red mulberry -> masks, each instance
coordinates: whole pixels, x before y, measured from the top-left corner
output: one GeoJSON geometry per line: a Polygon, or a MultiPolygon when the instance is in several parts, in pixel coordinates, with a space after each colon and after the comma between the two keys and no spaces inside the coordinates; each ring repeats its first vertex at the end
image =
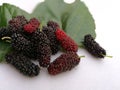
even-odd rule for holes
{"type": "Polygon", "coordinates": [[[56,59],[54,60],[56,61],[54,61],[49,65],[48,70],[49,74],[54,75],[67,71],[72,69],[79,64],[80,60],[80,57],[74,52],[68,52],[66,53],[65,53],[60,56],[56,59]]]}
{"type": "Polygon", "coordinates": [[[50,41],[50,45],[52,52],[52,54],[56,54],[60,49],[59,43],[57,39],[56,40],[56,36],[54,30],[50,27],[48,27],[44,26],[42,30],[47,36],[50,41]]]}
{"type": "Polygon", "coordinates": [[[63,30],[57,29],[55,33],[58,41],[59,41],[63,49],[67,50],[65,51],[70,51],[77,52],[78,48],[78,46],[73,39],[68,36],[63,30]]]}
{"type": "Polygon", "coordinates": [[[100,58],[104,58],[105,55],[106,57],[106,52],[94,39],[90,34],[89,34],[85,36],[84,39],[84,45],[87,50],[93,55],[96,57],[100,58]]]}
{"type": "Polygon", "coordinates": [[[12,65],[18,70],[25,75],[33,77],[31,76],[37,76],[39,74],[40,70],[39,66],[37,65],[36,65],[29,60],[30,59],[24,56],[24,55],[19,53],[19,54],[15,52],[9,54],[7,54],[5,58],[6,58],[6,62],[12,65]]]}
{"type": "Polygon", "coordinates": [[[31,24],[30,23],[25,25],[24,26],[24,30],[29,33],[32,33],[36,31],[36,27],[35,27],[31,24]]]}

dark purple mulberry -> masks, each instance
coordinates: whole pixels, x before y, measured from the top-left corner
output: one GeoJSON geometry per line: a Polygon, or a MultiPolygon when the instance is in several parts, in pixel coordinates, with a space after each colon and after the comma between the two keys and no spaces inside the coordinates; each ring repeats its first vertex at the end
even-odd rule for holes
{"type": "Polygon", "coordinates": [[[36,49],[37,57],[37,58],[39,61],[40,66],[45,67],[47,67],[49,65],[50,61],[51,51],[50,46],[50,42],[46,35],[46,33],[45,35],[42,31],[38,30],[36,32],[35,30],[35,34],[34,32],[31,39],[31,42],[33,42],[33,47],[35,51],[36,49]]]}
{"type": "Polygon", "coordinates": [[[35,55],[36,53],[35,54],[32,46],[32,43],[28,40],[21,34],[17,33],[14,33],[11,37],[11,43],[12,47],[14,50],[22,52],[22,53],[31,58],[35,58],[37,56],[35,55]]]}
{"type": "Polygon", "coordinates": [[[50,27],[48,27],[44,26],[42,30],[47,36],[50,41],[50,45],[52,52],[52,54],[56,54],[60,49],[59,43],[56,38],[56,36],[54,30],[50,27]]]}
{"type": "Polygon", "coordinates": [[[50,46],[47,44],[40,42],[38,47],[37,50],[37,54],[38,52],[37,56],[40,66],[44,67],[48,67],[49,63],[50,64],[51,50],[50,46]]]}
{"type": "Polygon", "coordinates": [[[52,21],[48,21],[47,24],[47,26],[53,28],[54,31],[56,31],[56,29],[60,27],[57,22],[52,21]]]}
{"type": "Polygon", "coordinates": [[[100,58],[104,58],[105,55],[106,57],[106,53],[105,49],[102,48],[94,39],[90,34],[89,34],[85,36],[84,39],[84,45],[87,50],[93,55],[96,57],[100,58]]]}
{"type": "Polygon", "coordinates": [[[11,33],[9,29],[7,28],[9,27],[1,27],[0,30],[0,39],[3,37],[10,37],[11,35],[11,33]]]}
{"type": "Polygon", "coordinates": [[[49,74],[53,75],[60,74],[58,73],[64,72],[70,70],[75,67],[75,66],[79,64],[80,61],[80,57],[76,54],[78,53],[72,52],[68,52],[66,53],[65,53],[60,56],[56,59],[54,60],[56,61],[54,61],[49,65],[48,70],[49,74]]]}
{"type": "Polygon", "coordinates": [[[13,30],[15,32],[24,32],[23,27],[24,25],[28,23],[27,19],[23,16],[17,16],[15,17],[10,20],[8,25],[9,25],[10,30],[13,30]]]}
{"type": "Polygon", "coordinates": [[[30,76],[37,76],[39,74],[40,70],[39,66],[37,65],[36,65],[29,60],[30,59],[24,56],[24,55],[19,53],[19,54],[15,52],[11,52],[13,53],[7,54],[5,58],[6,58],[6,62],[12,65],[18,70],[25,75],[30,76]]]}

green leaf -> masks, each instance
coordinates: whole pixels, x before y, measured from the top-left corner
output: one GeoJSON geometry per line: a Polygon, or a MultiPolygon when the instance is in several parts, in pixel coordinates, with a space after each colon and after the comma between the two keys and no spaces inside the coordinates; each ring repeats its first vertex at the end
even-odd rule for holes
{"type": "Polygon", "coordinates": [[[88,9],[85,4],[81,1],[80,0],[76,0],[74,3],[70,4],[65,3],[63,0],[45,0],[45,2],[38,4],[34,11],[33,10],[32,16],[34,16],[41,20],[42,22],[42,24],[45,25],[46,25],[46,24],[49,20],[53,20],[59,23],[60,27],[73,39],[74,39],[79,46],[82,46],[83,38],[84,40],[84,35],[89,34],[91,34],[95,39],[96,34],[95,33],[95,25],[94,20],[88,9]]]}
{"type": "Polygon", "coordinates": [[[5,56],[7,52],[8,53],[11,49],[11,48],[10,44],[2,41],[0,41],[0,62],[1,62],[5,60],[5,56]]]}
{"type": "Polygon", "coordinates": [[[88,9],[84,3],[82,1],[76,0],[76,2],[75,2],[72,4],[71,4],[68,12],[69,14],[65,20],[65,23],[64,20],[62,24],[64,25],[63,28],[68,35],[72,37],[70,38],[73,38],[79,46],[82,46],[82,44],[84,37],[86,34],[90,34],[95,38],[96,35],[95,30],[95,25],[94,20],[88,9]]]}
{"type": "Polygon", "coordinates": [[[11,17],[14,17],[18,15],[23,15],[27,18],[29,19],[30,18],[30,14],[29,14],[23,10],[18,7],[16,7],[16,6],[5,3],[1,6],[0,7],[0,27],[3,26],[7,26],[9,20],[13,18],[11,17]]]}

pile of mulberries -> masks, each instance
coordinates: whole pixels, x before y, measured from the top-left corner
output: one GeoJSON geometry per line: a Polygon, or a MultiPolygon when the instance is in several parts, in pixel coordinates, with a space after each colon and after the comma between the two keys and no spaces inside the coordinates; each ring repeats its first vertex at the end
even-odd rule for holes
{"type": "MultiPolygon", "coordinates": [[[[56,75],[60,73],[72,70],[75,67],[80,63],[80,58],[77,53],[78,49],[78,46],[76,42],[68,35],[62,30],[57,22],[52,21],[48,21],[46,25],[46,26],[41,25],[40,21],[39,20],[35,18],[30,18],[32,19],[28,20],[23,16],[15,16],[17,17],[13,17],[8,23],[8,26],[0,28],[0,39],[5,41],[7,38],[11,46],[11,52],[7,53],[5,57],[7,63],[12,65],[14,67],[20,72],[25,75],[32,77],[32,76],[36,76],[39,74],[40,70],[41,67],[46,68],[47,68],[48,73],[51,75],[56,75]],[[59,51],[63,51],[65,52],[58,57],[52,62],[51,61],[51,56],[56,54],[59,51]],[[38,65],[34,63],[34,62],[38,62],[38,65]]],[[[102,58],[106,55],[106,51],[97,43],[91,35],[86,35],[84,39],[84,43],[83,43],[86,49],[92,54],[97,57],[102,58]]]]}

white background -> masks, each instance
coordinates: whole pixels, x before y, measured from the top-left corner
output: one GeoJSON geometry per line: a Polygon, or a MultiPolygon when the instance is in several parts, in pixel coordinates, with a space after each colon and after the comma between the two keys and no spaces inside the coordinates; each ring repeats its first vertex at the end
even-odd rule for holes
{"type": "MultiPolygon", "coordinates": [[[[97,35],[96,42],[97,40],[100,44],[102,46],[107,50],[107,54],[113,56],[113,58],[97,59],[90,55],[87,51],[83,49],[79,49],[78,55],[85,55],[86,57],[82,59],[80,64],[75,68],[72,71],[64,73],[54,76],[50,76],[45,69],[42,69],[40,74],[36,77],[30,78],[25,76],[21,74],[15,69],[9,65],[8,65],[4,63],[0,63],[0,90],[120,90],[120,40],[120,32],[119,34],[120,28],[120,4],[119,0],[82,0],[85,2],[93,16],[95,20],[96,24],[96,31],[97,35]]],[[[41,0],[0,0],[0,5],[4,2],[13,4],[31,13],[34,8],[38,2],[43,1],[41,0]]],[[[65,1],[71,2],[74,0],[67,0],[65,1]]],[[[52,59],[55,58],[54,56],[52,59]]],[[[59,56],[59,55],[60,54],[56,55],[59,56]]]]}

